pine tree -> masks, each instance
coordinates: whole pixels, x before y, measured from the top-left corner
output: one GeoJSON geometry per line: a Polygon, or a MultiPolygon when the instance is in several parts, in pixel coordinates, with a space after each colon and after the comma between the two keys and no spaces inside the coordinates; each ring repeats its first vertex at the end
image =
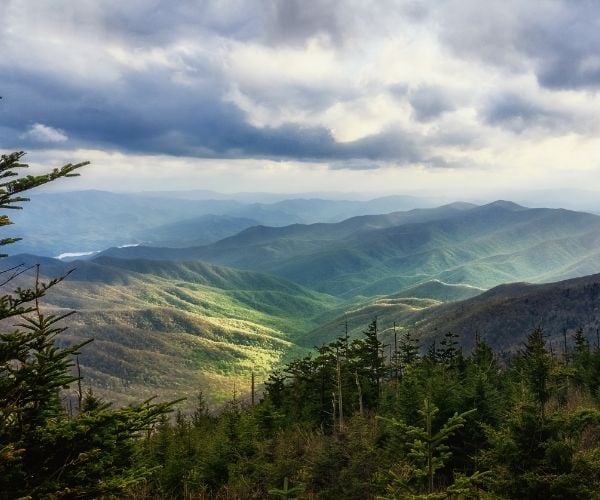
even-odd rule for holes
{"type": "Polygon", "coordinates": [[[534,396],[535,400],[542,410],[550,395],[549,383],[552,360],[546,348],[543,332],[542,328],[536,328],[528,337],[525,347],[521,354],[521,362],[516,365],[522,368],[526,383],[534,396]]]}
{"type": "Polygon", "coordinates": [[[578,385],[589,388],[591,379],[592,355],[591,355],[589,343],[584,334],[582,329],[580,327],[575,333],[574,339],[575,347],[572,357],[572,366],[575,372],[575,380],[578,385]]]}
{"type": "Polygon", "coordinates": [[[283,487],[281,489],[273,488],[269,490],[269,494],[282,500],[291,500],[292,498],[296,498],[296,495],[305,491],[304,485],[300,484],[293,487],[289,488],[289,481],[287,475],[284,479],[283,487]]]}
{"type": "MultiPolygon", "coordinates": [[[[118,493],[149,474],[151,469],[134,465],[136,437],[151,426],[170,409],[170,403],[158,404],[145,403],[118,410],[110,410],[108,405],[91,396],[82,401],[77,417],[71,418],[61,403],[60,391],[79,379],[71,374],[72,359],[86,343],[60,349],[53,340],[65,329],[58,324],[70,315],[43,314],[39,302],[49,289],[58,284],[64,277],[41,283],[38,267],[34,287],[17,289],[0,297],[0,320],[21,316],[21,321],[13,331],[0,333],[0,497],[5,498],[44,498],[48,497],[89,498],[118,493]]],[[[74,171],[88,163],[69,164],[44,175],[19,177],[17,170],[28,166],[20,162],[23,152],[0,156],[0,179],[6,179],[0,186],[0,209],[20,209],[19,203],[27,201],[20,193],[62,177],[77,175],[74,171]]],[[[25,271],[18,268],[9,270],[5,285],[25,271]]],[[[0,227],[12,224],[7,215],[0,215],[0,227]]],[[[0,245],[6,245],[18,240],[10,237],[0,240],[0,245]]]]}
{"type": "Polygon", "coordinates": [[[437,360],[447,366],[451,366],[456,360],[459,355],[458,340],[459,336],[448,331],[440,342],[440,346],[436,352],[436,356],[437,360]]]}
{"type": "Polygon", "coordinates": [[[412,336],[411,331],[406,331],[401,337],[400,341],[399,350],[399,361],[402,367],[404,368],[411,365],[418,359],[419,353],[419,343],[418,338],[412,336]]]}
{"type": "Polygon", "coordinates": [[[377,321],[375,318],[369,325],[366,331],[364,331],[364,339],[355,340],[352,345],[354,359],[357,366],[359,375],[363,375],[366,379],[367,384],[361,384],[365,404],[375,407],[379,400],[382,380],[387,370],[382,354],[382,343],[378,337],[378,332],[377,321]]]}
{"type": "MultiPolygon", "coordinates": [[[[443,468],[446,462],[452,455],[445,443],[456,431],[464,426],[465,418],[476,410],[474,409],[460,414],[456,413],[452,416],[436,431],[434,430],[435,418],[439,410],[427,397],[423,402],[423,406],[419,411],[422,421],[422,426],[410,426],[401,421],[394,419],[386,419],[389,423],[400,428],[400,432],[405,435],[407,455],[412,467],[412,475],[415,479],[424,481],[426,491],[430,494],[434,492],[435,486],[435,478],[437,471],[443,468]]],[[[396,476],[390,487],[390,491],[397,493],[403,490],[412,490],[410,484],[396,476]]]]}

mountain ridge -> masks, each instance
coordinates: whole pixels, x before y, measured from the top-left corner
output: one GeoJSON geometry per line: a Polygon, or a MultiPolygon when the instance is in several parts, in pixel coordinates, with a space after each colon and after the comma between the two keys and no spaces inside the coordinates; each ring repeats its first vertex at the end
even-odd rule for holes
{"type": "Polygon", "coordinates": [[[449,283],[463,283],[486,289],[500,283],[522,280],[545,281],[567,277],[570,269],[583,268],[588,274],[600,270],[600,265],[590,258],[600,243],[600,217],[590,214],[559,209],[527,208],[501,200],[487,205],[469,208],[446,207],[388,215],[351,219],[331,225],[296,225],[280,228],[254,227],[210,245],[183,249],[152,248],[142,247],[107,250],[106,254],[121,257],[135,256],[160,260],[203,260],[223,265],[275,274],[319,291],[348,298],[393,292],[390,283],[402,277],[419,276],[412,284],[437,279],[449,283]]]}

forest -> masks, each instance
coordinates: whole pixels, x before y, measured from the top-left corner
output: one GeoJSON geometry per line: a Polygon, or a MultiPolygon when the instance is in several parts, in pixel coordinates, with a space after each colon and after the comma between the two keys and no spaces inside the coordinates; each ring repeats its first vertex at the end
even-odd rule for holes
{"type": "Polygon", "coordinates": [[[130,490],[132,498],[411,498],[415,499],[474,498],[598,498],[600,492],[600,411],[598,407],[600,380],[600,348],[591,346],[580,330],[562,354],[548,352],[542,328],[530,333],[522,350],[511,357],[499,357],[481,340],[469,355],[462,354],[457,337],[448,333],[438,345],[432,344],[424,352],[410,332],[401,335],[391,360],[382,358],[382,344],[377,337],[377,322],[373,321],[360,339],[350,341],[346,336],[318,349],[315,355],[296,360],[271,375],[260,402],[253,404],[234,395],[218,414],[209,413],[200,393],[194,414],[176,413],[174,420],[164,416],[148,436],[137,442],[140,465],[159,468],[156,473],[130,490]]]}

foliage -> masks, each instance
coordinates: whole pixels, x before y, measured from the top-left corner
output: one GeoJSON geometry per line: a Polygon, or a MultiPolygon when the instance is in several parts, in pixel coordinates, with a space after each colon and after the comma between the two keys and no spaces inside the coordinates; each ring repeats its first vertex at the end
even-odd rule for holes
{"type": "MultiPolygon", "coordinates": [[[[111,411],[108,405],[89,393],[84,399],[80,384],[76,410],[69,399],[69,412],[60,391],[81,380],[72,374],[73,358],[87,342],[62,348],[54,341],[65,329],[58,324],[71,314],[54,315],[42,313],[39,302],[48,290],[60,282],[65,276],[44,283],[40,281],[38,268],[34,287],[18,288],[12,293],[0,296],[0,319],[5,321],[18,315],[21,319],[12,331],[0,333],[0,493],[3,498],[87,498],[118,493],[146,477],[153,470],[137,464],[135,440],[141,433],[149,430],[170,408],[171,403],[153,404],[149,402],[111,411]]],[[[7,180],[0,184],[0,209],[21,208],[16,204],[27,201],[20,193],[59,178],[75,175],[74,171],[87,163],[70,164],[44,175],[18,177],[17,170],[28,166],[19,162],[24,153],[14,153],[0,158],[0,177],[7,180]]],[[[23,271],[17,267],[4,271],[8,273],[4,286],[15,279],[23,271]]],[[[0,226],[11,224],[7,215],[0,216],[0,226]]],[[[4,245],[15,242],[16,238],[4,238],[0,243],[4,245]]]]}
{"type": "MultiPolygon", "coordinates": [[[[316,354],[292,361],[269,378],[262,400],[254,406],[244,406],[234,399],[221,412],[208,417],[200,427],[193,425],[193,418],[182,417],[184,423],[166,424],[143,446],[146,466],[163,465],[162,471],[151,477],[133,497],[172,498],[201,495],[207,498],[267,498],[271,495],[285,495],[285,484],[298,486],[297,498],[411,498],[416,499],[593,498],[599,484],[600,411],[593,398],[591,378],[583,373],[592,370],[593,362],[579,363],[575,354],[570,361],[552,355],[546,348],[542,331],[532,332],[524,349],[509,366],[503,366],[489,346],[479,340],[470,355],[463,356],[450,334],[427,356],[399,344],[398,348],[410,353],[398,371],[394,363],[401,353],[392,353],[391,359],[384,359],[374,321],[362,337],[351,342],[345,335],[317,349],[316,354]],[[564,374],[582,382],[564,387],[564,374]],[[171,483],[163,474],[172,470],[171,483]],[[159,451],[159,446],[167,446],[170,452],[159,451]],[[380,354],[374,357],[376,345],[380,354]]],[[[591,361],[599,349],[585,345],[577,349],[589,351],[591,361]]]]}

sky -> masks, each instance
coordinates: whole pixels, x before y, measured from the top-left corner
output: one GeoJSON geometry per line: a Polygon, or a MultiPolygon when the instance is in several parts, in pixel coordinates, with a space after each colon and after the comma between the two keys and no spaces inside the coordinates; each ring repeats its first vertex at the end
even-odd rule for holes
{"type": "Polygon", "coordinates": [[[65,163],[91,160],[78,179],[63,180],[69,189],[147,190],[188,189],[289,192],[342,191],[384,193],[442,192],[457,199],[481,193],[529,189],[600,189],[600,2],[593,0],[392,0],[59,0],[0,0],[0,151],[24,150],[35,172],[65,163]]]}

